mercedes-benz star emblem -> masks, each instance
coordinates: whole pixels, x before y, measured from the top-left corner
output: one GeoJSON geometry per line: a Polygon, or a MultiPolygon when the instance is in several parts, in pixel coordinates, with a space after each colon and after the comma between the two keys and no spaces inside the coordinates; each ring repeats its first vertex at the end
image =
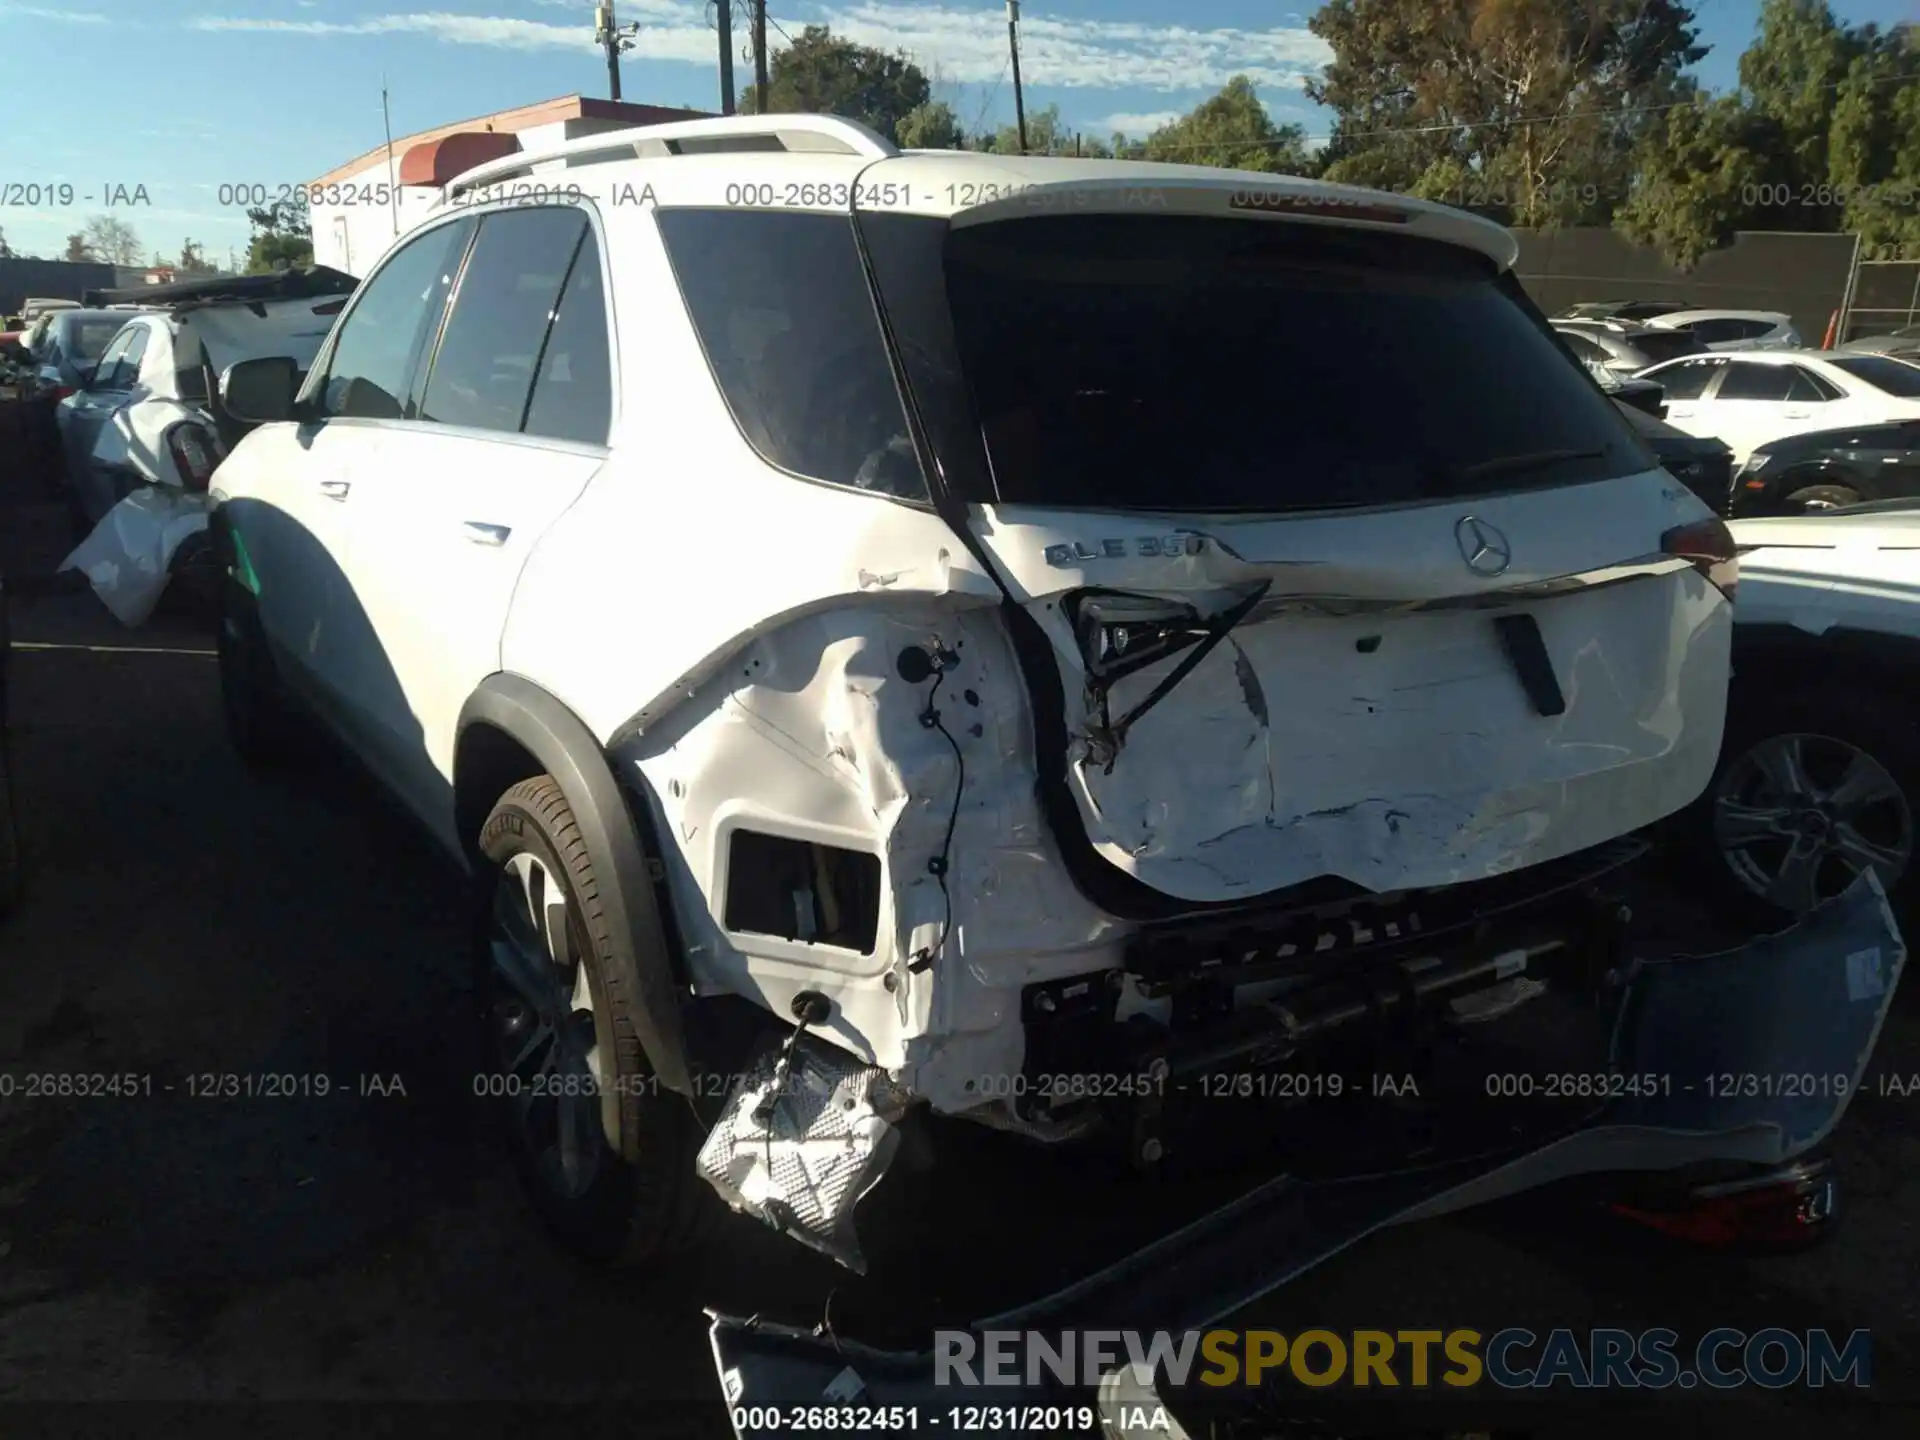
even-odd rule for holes
{"type": "Polygon", "coordinates": [[[1466,515],[1457,520],[1455,528],[1456,540],[1461,554],[1469,570],[1478,575],[1489,577],[1501,575],[1511,563],[1512,551],[1507,536],[1496,527],[1474,515],[1466,515]]]}

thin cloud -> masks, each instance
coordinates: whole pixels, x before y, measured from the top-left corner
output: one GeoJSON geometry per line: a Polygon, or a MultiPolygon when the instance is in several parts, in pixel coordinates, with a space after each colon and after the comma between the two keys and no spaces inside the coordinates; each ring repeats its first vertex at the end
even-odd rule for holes
{"type": "Polygon", "coordinates": [[[1091,122],[1084,128],[1090,132],[1103,135],[1117,133],[1133,138],[1142,138],[1180,118],[1182,112],[1168,110],[1144,113],[1119,112],[1091,122]]]}
{"type": "MultiPolygon", "coordinates": [[[[1332,57],[1327,44],[1302,28],[1246,29],[1078,20],[1064,21],[1030,14],[1022,19],[1020,34],[1023,79],[1030,85],[1069,88],[1138,88],[1165,92],[1215,89],[1236,73],[1268,87],[1297,88],[1332,57]]],[[[947,82],[995,84],[1005,75],[1009,59],[1002,11],[928,3],[884,4],[858,0],[850,5],[807,5],[804,16],[771,16],[776,36],[810,23],[822,23],[840,37],[891,52],[900,49],[947,82]]],[[[339,22],[210,15],[188,21],[191,29],[314,36],[416,34],[449,43],[529,50],[586,50],[594,47],[586,0],[534,0],[546,9],[575,11],[583,18],[567,23],[437,12],[407,12],[339,22]]],[[[711,66],[715,61],[715,37],[702,4],[681,0],[624,0],[617,13],[640,22],[631,54],[638,58],[711,66]]]]}
{"type": "Polygon", "coordinates": [[[65,23],[84,24],[107,24],[108,17],[104,14],[24,5],[0,4],[0,14],[65,23]]]}

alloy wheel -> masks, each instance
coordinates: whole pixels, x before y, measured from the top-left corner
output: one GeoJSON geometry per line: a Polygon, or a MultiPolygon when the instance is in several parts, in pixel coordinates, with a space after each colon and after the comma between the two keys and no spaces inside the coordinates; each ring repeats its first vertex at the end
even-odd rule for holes
{"type": "Polygon", "coordinates": [[[1769,737],[1751,747],[1728,767],[1715,793],[1713,818],[1716,843],[1731,872],[1748,891],[1792,914],[1803,914],[1848,888],[1863,870],[1874,869],[1884,889],[1893,890],[1913,860],[1914,820],[1911,801],[1886,767],[1861,748],[1830,736],[1790,732],[1769,737]]]}
{"type": "Polygon", "coordinates": [[[538,857],[524,851],[507,858],[496,883],[488,948],[487,1032],[512,1124],[547,1184],[563,1197],[579,1197],[592,1186],[611,1153],[602,1102],[602,1061],[596,1027],[597,999],[588,966],[580,959],[578,932],[564,885],[538,857]]]}

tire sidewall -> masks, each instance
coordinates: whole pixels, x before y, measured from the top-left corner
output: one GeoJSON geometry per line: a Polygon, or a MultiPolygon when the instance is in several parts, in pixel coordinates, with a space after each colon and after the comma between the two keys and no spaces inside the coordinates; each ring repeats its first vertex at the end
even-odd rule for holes
{"type": "Polygon", "coordinates": [[[637,1174],[633,1160],[640,1132],[638,1107],[649,1099],[645,1068],[630,1070],[622,1056],[602,955],[580,900],[580,879],[566,863],[541,817],[510,795],[494,810],[481,833],[478,849],[483,858],[474,875],[472,901],[474,1006],[484,1083],[498,1074],[499,1058],[491,1030],[490,1002],[493,991],[490,951],[495,894],[505,862],[518,853],[530,853],[565,890],[569,928],[595,998],[596,1041],[603,1059],[603,1079],[615,1092],[605,1104],[617,1106],[620,1146],[605,1145],[594,1181],[578,1196],[556,1192],[512,1115],[511,1097],[489,1095],[486,1084],[476,1082],[476,1095],[493,1111],[514,1166],[540,1215],[568,1247],[591,1258],[612,1259],[620,1253],[629,1230],[637,1194],[637,1174]]]}

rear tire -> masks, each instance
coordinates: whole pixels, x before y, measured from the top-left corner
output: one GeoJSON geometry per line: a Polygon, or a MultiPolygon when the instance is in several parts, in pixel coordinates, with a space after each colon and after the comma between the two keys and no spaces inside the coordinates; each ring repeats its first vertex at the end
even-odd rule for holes
{"type": "Polygon", "coordinates": [[[543,775],[515,784],[500,798],[482,829],[478,846],[487,863],[477,874],[475,894],[475,988],[484,1067],[476,1087],[496,1108],[514,1164],[537,1212],[563,1247],[598,1264],[635,1264],[662,1257],[693,1245],[725,1209],[694,1169],[701,1130],[686,1099],[658,1084],[637,1037],[632,990],[615,975],[613,939],[599,897],[602,888],[567,800],[553,778],[543,775]]]}
{"type": "Polygon", "coordinates": [[[1832,484],[1817,484],[1792,491],[1784,497],[1783,506],[1791,513],[1822,510],[1861,503],[1864,497],[1850,487],[1832,484]]]}
{"type": "Polygon", "coordinates": [[[1729,917],[1765,930],[1777,929],[1845,889],[1870,857],[1896,910],[1908,914],[1920,889],[1915,847],[1920,834],[1920,729],[1909,716],[1845,686],[1790,692],[1794,676],[1775,675],[1768,694],[1735,685],[1720,760],[1706,792],[1680,817],[1683,841],[1729,917]]]}
{"type": "Polygon", "coordinates": [[[218,627],[217,649],[223,713],[229,740],[245,764],[259,771],[281,768],[305,756],[307,736],[283,690],[250,604],[242,604],[230,594],[222,604],[218,627]]]}

